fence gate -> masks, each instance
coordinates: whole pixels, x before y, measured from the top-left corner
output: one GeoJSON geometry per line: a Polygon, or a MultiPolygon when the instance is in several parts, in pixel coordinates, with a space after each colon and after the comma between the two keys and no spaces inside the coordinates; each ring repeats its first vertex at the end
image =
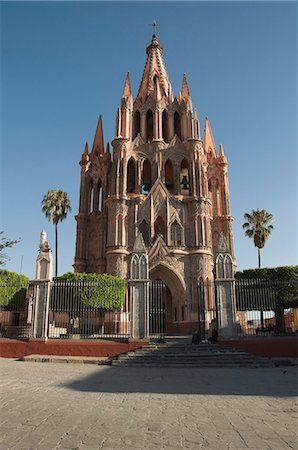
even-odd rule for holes
{"type": "Polygon", "coordinates": [[[163,337],[166,333],[166,296],[167,288],[165,283],[161,279],[157,279],[150,282],[149,289],[149,337],[163,337]]]}

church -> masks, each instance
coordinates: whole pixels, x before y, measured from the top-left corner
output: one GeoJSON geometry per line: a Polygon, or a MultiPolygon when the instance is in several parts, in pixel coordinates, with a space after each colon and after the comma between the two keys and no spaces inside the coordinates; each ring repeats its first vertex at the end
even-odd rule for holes
{"type": "MultiPolygon", "coordinates": [[[[160,280],[166,289],[167,321],[166,327],[169,332],[189,332],[198,315],[197,290],[199,282],[213,282],[215,278],[232,278],[235,264],[228,182],[228,162],[222,145],[216,148],[209,120],[205,120],[203,137],[201,135],[199,117],[193,106],[187,79],[183,74],[181,91],[175,96],[163,61],[163,49],[155,32],[146,50],[147,58],[137,94],[134,99],[129,72],[126,78],[119,108],[116,114],[115,137],[110,145],[104,144],[102,116],[99,117],[92,148],[86,143],[81,159],[80,191],[79,210],[76,218],[77,224],[76,247],[74,266],[76,272],[112,274],[129,280],[132,254],[137,235],[141,232],[148,257],[150,281],[160,280]]],[[[214,309],[214,296],[211,290],[206,297],[206,310],[214,309]]]]}

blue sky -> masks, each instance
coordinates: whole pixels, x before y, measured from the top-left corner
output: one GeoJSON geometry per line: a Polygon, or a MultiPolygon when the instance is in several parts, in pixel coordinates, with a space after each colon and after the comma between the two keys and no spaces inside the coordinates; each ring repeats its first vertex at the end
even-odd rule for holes
{"type": "Polygon", "coordinates": [[[41,213],[41,200],[48,189],[62,189],[69,193],[73,213],[59,226],[60,248],[60,273],[72,270],[75,247],[75,217],[78,207],[80,170],[78,163],[86,141],[92,144],[98,116],[102,113],[105,141],[113,140],[116,110],[119,105],[126,73],[130,71],[134,95],[136,95],[146,58],[145,48],[153,33],[150,25],[155,17],[159,23],[158,36],[164,47],[164,60],[175,94],[181,89],[182,75],[186,71],[193,103],[199,114],[202,132],[205,116],[209,117],[217,147],[222,143],[229,161],[229,177],[232,213],[235,219],[233,228],[238,269],[257,267],[257,251],[242,230],[243,214],[257,208],[265,209],[274,215],[274,231],[262,253],[262,266],[297,265],[297,4],[292,2],[33,2],[1,2],[1,94],[2,100],[1,123],[1,228],[9,238],[21,237],[22,241],[8,252],[11,258],[5,268],[19,273],[23,256],[22,272],[32,278],[34,274],[40,231],[46,229],[50,242],[54,247],[54,228],[41,213]]]}

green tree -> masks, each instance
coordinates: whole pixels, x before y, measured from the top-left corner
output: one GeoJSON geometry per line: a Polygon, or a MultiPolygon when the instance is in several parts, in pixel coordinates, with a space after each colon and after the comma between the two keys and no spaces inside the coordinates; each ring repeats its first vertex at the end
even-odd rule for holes
{"type": "Polygon", "coordinates": [[[49,190],[43,199],[41,203],[42,207],[42,211],[48,219],[50,221],[55,225],[55,274],[57,277],[58,271],[58,223],[63,221],[67,217],[67,213],[71,210],[71,206],[69,198],[67,193],[61,190],[49,190]]]}
{"type": "Polygon", "coordinates": [[[245,213],[243,218],[247,221],[242,226],[245,230],[245,235],[249,237],[249,238],[253,238],[254,244],[258,249],[258,267],[261,268],[261,263],[260,250],[263,248],[273,229],[273,227],[270,223],[273,219],[273,215],[266,211],[257,209],[258,210],[252,210],[251,213],[245,213]]]}
{"type": "MultiPolygon", "coordinates": [[[[251,213],[245,213],[243,218],[247,221],[243,225],[243,229],[245,229],[245,235],[249,237],[249,238],[253,238],[254,244],[258,249],[258,268],[261,268],[261,259],[260,252],[262,248],[263,248],[273,229],[273,227],[270,223],[273,219],[273,215],[267,212],[268,211],[256,209],[251,211],[251,213]]],[[[264,319],[263,312],[261,309],[260,313],[261,327],[264,328],[264,319]]]]}
{"type": "Polygon", "coordinates": [[[10,248],[14,245],[20,242],[20,239],[16,240],[11,240],[4,237],[4,232],[2,231],[0,231],[0,266],[5,264],[10,258],[4,252],[4,251],[6,248],[10,248]]]}

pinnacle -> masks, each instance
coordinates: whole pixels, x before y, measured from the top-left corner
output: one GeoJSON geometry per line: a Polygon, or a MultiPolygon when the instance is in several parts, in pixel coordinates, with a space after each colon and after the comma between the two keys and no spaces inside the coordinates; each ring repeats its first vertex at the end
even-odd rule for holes
{"type": "Polygon", "coordinates": [[[132,91],[130,79],[130,72],[127,72],[127,74],[126,78],[122,95],[122,98],[128,98],[132,97],[132,91]]]}
{"type": "Polygon", "coordinates": [[[98,150],[100,154],[103,154],[104,152],[104,147],[103,132],[102,121],[102,117],[100,114],[99,118],[95,134],[92,150],[92,152],[95,152],[95,150],[98,150]]]}

